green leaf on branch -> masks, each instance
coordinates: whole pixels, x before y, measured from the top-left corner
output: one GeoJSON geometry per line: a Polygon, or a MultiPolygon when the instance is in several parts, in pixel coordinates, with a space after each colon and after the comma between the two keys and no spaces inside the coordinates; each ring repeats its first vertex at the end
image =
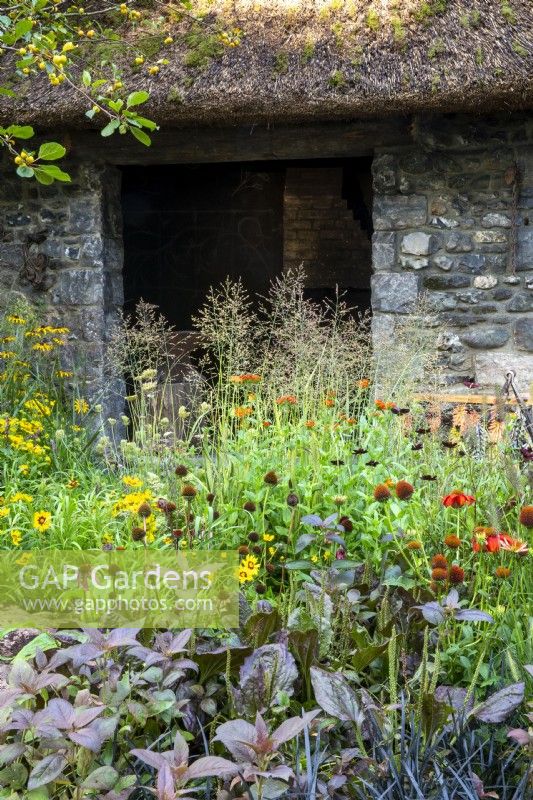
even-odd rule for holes
{"type": "Polygon", "coordinates": [[[35,176],[38,182],[44,185],[49,185],[54,182],[54,178],[45,173],[42,168],[37,167],[34,171],[35,172],[35,176]]]}
{"type": "Polygon", "coordinates": [[[117,119],[112,119],[101,131],[101,136],[106,137],[112,135],[118,128],[121,122],[117,119]]]}
{"type": "Polygon", "coordinates": [[[91,75],[89,71],[85,70],[84,70],[82,74],[82,81],[83,85],[87,87],[91,85],[91,75]]]}
{"type": "Polygon", "coordinates": [[[16,171],[20,178],[21,177],[26,178],[30,178],[34,176],[34,169],[25,165],[22,165],[18,167],[16,171]]]}
{"type": "Polygon", "coordinates": [[[11,125],[6,129],[8,134],[14,138],[21,139],[28,139],[34,136],[34,131],[33,127],[29,126],[23,126],[11,125]]]}
{"type": "Polygon", "coordinates": [[[137,123],[151,131],[158,130],[159,125],[153,121],[149,119],[135,115],[135,119],[137,123]]]}
{"type": "Polygon", "coordinates": [[[131,127],[130,130],[133,136],[144,145],[149,146],[151,145],[151,139],[147,133],[135,127],[131,127]]]}
{"type": "Polygon", "coordinates": [[[63,182],[70,182],[71,179],[69,174],[61,170],[58,166],[54,165],[42,165],[38,167],[40,174],[44,174],[49,176],[56,180],[63,182]]]}
{"type": "Polygon", "coordinates": [[[14,33],[17,39],[22,37],[26,35],[33,27],[31,19],[26,18],[19,21],[15,26],[14,33]]]}
{"type": "Polygon", "coordinates": [[[38,158],[43,160],[50,161],[58,160],[64,156],[66,152],[65,147],[55,142],[48,142],[41,145],[38,152],[38,158]]]}
{"type": "Polygon", "coordinates": [[[127,99],[127,109],[144,103],[149,99],[149,93],[145,91],[138,91],[130,94],[127,99]]]}

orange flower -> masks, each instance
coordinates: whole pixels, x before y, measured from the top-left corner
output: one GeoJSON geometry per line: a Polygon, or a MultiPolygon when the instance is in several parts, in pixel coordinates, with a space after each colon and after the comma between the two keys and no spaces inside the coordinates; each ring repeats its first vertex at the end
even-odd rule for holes
{"type": "Polygon", "coordinates": [[[383,483],[377,485],[374,490],[373,495],[375,500],[380,501],[385,501],[391,497],[391,493],[388,487],[383,483]]]}
{"type": "Polygon", "coordinates": [[[357,418],[349,417],[345,419],[345,422],[350,425],[354,425],[357,424],[357,418]]]}
{"type": "Polygon", "coordinates": [[[324,402],[324,405],[329,408],[333,407],[335,404],[335,399],[331,397],[327,397],[324,402]]]}
{"type": "Polygon", "coordinates": [[[420,541],[416,540],[411,540],[406,544],[407,549],[412,550],[418,550],[422,548],[422,544],[420,541]]]}
{"type": "Polygon", "coordinates": [[[431,567],[436,568],[447,569],[448,565],[448,562],[445,556],[441,554],[437,554],[432,558],[431,563],[431,567]]]}
{"type": "Polygon", "coordinates": [[[461,544],[461,540],[455,534],[451,534],[446,536],[444,540],[444,544],[448,547],[454,549],[459,548],[461,544]]]}
{"type": "Polygon", "coordinates": [[[453,491],[444,497],[442,501],[443,505],[446,507],[460,508],[466,505],[471,505],[475,503],[475,496],[467,495],[462,492],[458,491],[453,491]]]}
{"type": "Polygon", "coordinates": [[[239,406],[234,409],[235,418],[242,419],[249,416],[253,413],[253,409],[248,406],[239,406]]]}
{"type": "Polygon", "coordinates": [[[448,577],[451,584],[457,585],[463,583],[465,576],[464,569],[457,565],[452,565],[449,570],[448,577]]]}
{"type": "Polygon", "coordinates": [[[315,427],[316,423],[314,420],[307,420],[305,423],[305,427],[309,429],[311,429],[315,427]]]}
{"type": "Polygon", "coordinates": [[[262,422],[262,424],[263,428],[267,428],[271,426],[272,424],[270,421],[266,420],[262,422]]]}
{"type": "Polygon", "coordinates": [[[438,567],[432,570],[431,575],[433,581],[442,582],[446,581],[448,577],[448,573],[446,569],[438,567]]]}
{"type": "Polygon", "coordinates": [[[251,383],[257,383],[261,381],[261,376],[257,374],[247,373],[246,374],[236,375],[230,376],[229,381],[234,384],[251,383]]]}
{"type": "Polygon", "coordinates": [[[294,395],[284,395],[277,398],[275,402],[279,405],[293,405],[297,404],[297,397],[294,395]]]}
{"type": "Polygon", "coordinates": [[[357,381],[357,387],[360,389],[365,389],[369,387],[370,385],[370,381],[368,378],[364,378],[357,381]]]}
{"type": "Polygon", "coordinates": [[[516,553],[520,555],[526,555],[528,552],[528,547],[526,543],[520,540],[515,539],[504,532],[497,533],[494,529],[489,528],[485,529],[475,529],[476,537],[472,544],[474,552],[483,551],[493,553],[497,552],[501,549],[516,553]],[[489,531],[488,536],[483,531],[489,531]]]}
{"type": "Polygon", "coordinates": [[[405,480],[400,480],[396,485],[395,489],[397,497],[402,500],[409,500],[414,492],[414,487],[410,483],[405,480]]]}
{"type": "Polygon", "coordinates": [[[525,542],[511,537],[506,534],[500,534],[499,537],[500,541],[500,545],[502,549],[516,553],[520,555],[527,555],[528,551],[528,547],[525,542]]]}
{"type": "Polygon", "coordinates": [[[533,528],[533,505],[527,505],[522,508],[520,512],[519,519],[520,523],[527,528],[533,528]]]}
{"type": "Polygon", "coordinates": [[[382,400],[378,399],[375,402],[376,407],[381,410],[391,409],[391,408],[395,407],[395,403],[393,402],[388,401],[386,402],[382,400]]]}
{"type": "Polygon", "coordinates": [[[505,579],[509,577],[511,573],[511,572],[510,568],[504,566],[500,566],[496,568],[495,572],[495,576],[499,579],[505,579]]]}

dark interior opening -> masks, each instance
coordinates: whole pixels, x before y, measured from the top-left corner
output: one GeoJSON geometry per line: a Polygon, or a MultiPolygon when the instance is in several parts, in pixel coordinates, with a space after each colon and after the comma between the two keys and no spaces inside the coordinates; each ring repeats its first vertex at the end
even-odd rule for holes
{"type": "Polygon", "coordinates": [[[125,309],[130,312],[140,298],[157,305],[171,323],[181,330],[191,329],[191,319],[203,303],[210,287],[220,284],[226,277],[241,278],[249,293],[265,294],[272,279],[288,267],[304,264],[308,295],[317,299],[334,296],[337,284],[349,303],[364,312],[370,308],[371,237],[372,229],[371,158],[346,160],[320,160],[292,162],[265,162],[123,168],[124,272],[125,309]]]}

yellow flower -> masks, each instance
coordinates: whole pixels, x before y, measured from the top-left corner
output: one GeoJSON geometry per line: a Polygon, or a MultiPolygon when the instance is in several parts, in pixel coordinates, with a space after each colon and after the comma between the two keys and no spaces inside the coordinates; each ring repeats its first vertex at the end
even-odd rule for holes
{"type": "Polygon", "coordinates": [[[22,475],[27,475],[29,472],[30,468],[28,464],[22,464],[20,465],[19,466],[19,471],[20,471],[22,475]]]}
{"type": "Polygon", "coordinates": [[[5,517],[6,517],[9,515],[10,511],[9,507],[5,506],[4,506],[0,508],[0,518],[5,517]]]}
{"type": "Polygon", "coordinates": [[[56,377],[61,378],[68,378],[73,377],[73,372],[64,370],[58,370],[56,373],[56,377]]]}
{"type": "Polygon", "coordinates": [[[268,552],[270,556],[274,556],[277,548],[272,546],[268,548],[268,552]]]}
{"type": "Polygon", "coordinates": [[[51,513],[46,511],[36,511],[33,516],[33,527],[37,530],[42,533],[49,529],[51,525],[51,513]]]}
{"type": "Polygon", "coordinates": [[[313,563],[317,563],[318,561],[318,556],[315,554],[311,556],[311,560],[313,563]]]}
{"type": "Polygon", "coordinates": [[[20,545],[22,537],[22,533],[18,530],[13,530],[10,532],[12,543],[16,548],[20,545]]]}
{"type": "Polygon", "coordinates": [[[332,555],[330,551],[325,551],[323,555],[324,560],[327,560],[331,559],[332,555]]]}
{"type": "Polygon", "coordinates": [[[143,482],[139,477],[126,475],[121,479],[126,486],[134,488],[138,488],[142,486],[143,482]]]}
{"type": "Polygon", "coordinates": [[[30,503],[33,501],[33,497],[31,495],[21,492],[17,492],[11,497],[9,502],[14,503],[19,502],[30,503]]]}
{"type": "Polygon", "coordinates": [[[42,343],[37,343],[32,346],[32,349],[36,351],[47,352],[49,352],[53,350],[53,345],[49,343],[45,342],[40,342],[42,343]]]}
{"type": "MultiPolygon", "coordinates": [[[[24,566],[32,561],[34,555],[30,552],[26,551],[16,560],[17,565],[24,566]]],[[[15,541],[13,541],[13,534],[15,534],[15,540],[21,536],[20,531],[16,530],[11,532],[13,544],[15,544],[15,541]]]]}
{"type": "Polygon", "coordinates": [[[274,534],[269,534],[265,533],[264,535],[263,533],[263,541],[268,542],[270,542],[274,540],[275,538],[274,534]]]}
{"type": "Polygon", "coordinates": [[[85,399],[81,398],[74,399],[74,411],[79,414],[84,415],[88,413],[89,409],[89,404],[85,399]]]}
{"type": "Polygon", "coordinates": [[[6,320],[10,323],[16,325],[23,325],[27,324],[27,320],[18,315],[14,314],[6,316],[6,320]]]}

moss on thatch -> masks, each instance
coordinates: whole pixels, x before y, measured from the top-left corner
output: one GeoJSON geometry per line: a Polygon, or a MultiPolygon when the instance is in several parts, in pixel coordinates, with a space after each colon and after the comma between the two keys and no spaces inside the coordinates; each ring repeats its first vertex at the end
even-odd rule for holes
{"type": "MultiPolygon", "coordinates": [[[[533,19],[529,0],[390,0],[386,3],[354,0],[192,0],[192,10],[179,14],[176,6],[152,3],[138,29],[127,31],[120,48],[112,47],[114,60],[123,68],[125,85],[149,90],[151,98],[145,112],[166,126],[196,123],[293,122],[314,119],[348,118],[423,111],[488,111],[530,107],[533,96],[533,19]],[[161,58],[168,61],[156,76],[148,75],[148,66],[161,58]],[[141,69],[132,67],[135,53],[143,53],[147,60],[141,69]],[[162,35],[171,35],[175,43],[169,46],[162,44],[162,35]]],[[[16,102],[0,97],[0,118],[12,117],[46,127],[87,125],[84,102],[63,85],[60,90],[49,87],[45,77],[40,74],[20,86],[22,96],[16,102]]]]}

